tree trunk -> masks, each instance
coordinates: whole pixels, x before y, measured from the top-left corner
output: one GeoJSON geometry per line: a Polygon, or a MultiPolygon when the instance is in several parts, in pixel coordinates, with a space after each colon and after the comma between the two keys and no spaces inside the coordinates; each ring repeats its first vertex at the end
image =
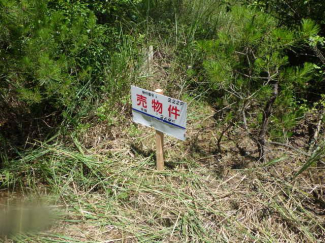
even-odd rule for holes
{"type": "Polygon", "coordinates": [[[266,135],[270,117],[271,117],[273,109],[273,105],[278,95],[279,84],[276,80],[273,84],[273,93],[271,97],[266,104],[263,115],[262,126],[259,133],[257,141],[258,142],[259,156],[259,160],[264,161],[265,159],[265,153],[266,135]]]}

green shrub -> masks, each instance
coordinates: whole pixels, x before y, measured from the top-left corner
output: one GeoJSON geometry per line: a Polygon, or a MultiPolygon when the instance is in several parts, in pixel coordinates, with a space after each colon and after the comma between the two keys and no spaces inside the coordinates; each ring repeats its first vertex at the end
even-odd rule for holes
{"type": "MultiPolygon", "coordinates": [[[[46,1],[30,0],[0,0],[0,7],[0,108],[4,109],[0,116],[0,122],[4,129],[0,131],[5,139],[12,140],[12,134],[17,134],[14,143],[20,140],[23,145],[26,138],[31,135],[26,126],[36,130],[35,126],[53,127],[55,132],[58,125],[63,124],[67,127],[78,124],[81,118],[93,111],[93,105],[97,105],[101,99],[109,97],[118,97],[125,93],[131,79],[129,74],[134,70],[136,64],[138,45],[136,38],[128,34],[131,30],[122,23],[123,18],[129,18],[133,3],[126,1],[113,1],[104,4],[97,1],[68,1],[50,0],[46,1]],[[41,121],[35,124],[38,118],[41,121]]],[[[42,131],[37,135],[46,136],[49,131],[42,131]]]]}
{"type": "Polygon", "coordinates": [[[287,53],[303,43],[307,37],[317,34],[317,26],[312,21],[304,22],[301,31],[294,31],[284,27],[279,27],[276,19],[263,12],[241,6],[234,6],[228,14],[230,19],[227,28],[220,28],[217,39],[209,41],[205,40],[198,43],[199,49],[205,52],[206,56],[203,65],[209,80],[209,87],[212,93],[216,92],[229,104],[233,104],[229,110],[237,115],[233,118],[238,122],[243,122],[249,133],[254,134],[255,140],[261,151],[264,147],[266,140],[265,136],[270,127],[272,127],[272,134],[277,140],[292,134],[290,130],[295,126],[298,119],[302,117],[300,106],[308,81],[313,78],[315,69],[313,64],[305,62],[303,66],[291,66],[287,53]]]}

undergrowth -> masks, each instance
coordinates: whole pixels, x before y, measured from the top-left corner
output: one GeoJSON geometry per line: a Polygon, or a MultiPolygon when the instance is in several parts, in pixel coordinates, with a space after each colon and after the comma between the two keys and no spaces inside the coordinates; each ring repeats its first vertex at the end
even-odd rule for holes
{"type": "MultiPolygon", "coordinates": [[[[210,114],[211,110],[206,109],[196,112],[204,104],[192,99],[190,112],[188,140],[184,145],[171,138],[167,138],[165,150],[166,158],[166,170],[162,172],[155,171],[154,142],[154,134],[152,130],[135,125],[132,130],[125,126],[112,129],[112,138],[102,141],[95,147],[87,149],[74,136],[69,147],[61,143],[58,137],[47,143],[42,143],[39,148],[7,165],[2,180],[3,187],[14,196],[17,191],[22,198],[28,195],[36,195],[51,204],[59,216],[49,231],[34,234],[23,232],[10,238],[16,242],[243,242],[322,242],[325,233],[323,211],[309,192],[323,187],[322,182],[311,182],[307,175],[291,180],[297,171],[292,170],[292,164],[296,164],[297,155],[291,159],[284,157],[283,152],[277,151],[281,158],[262,165],[255,165],[240,169],[230,169],[237,159],[229,149],[222,158],[214,153],[213,146],[217,134],[213,127],[213,119],[210,114]],[[126,131],[118,136],[116,134],[122,131],[126,131]],[[202,130],[202,126],[209,129],[202,130]]],[[[249,162],[246,157],[239,157],[238,160],[249,162]]],[[[230,139],[223,146],[231,145],[230,139]]],[[[6,204],[12,202],[8,197],[6,204]]]]}
{"type": "MultiPolygon", "coordinates": [[[[312,45],[322,54],[323,42],[317,23],[307,20],[297,22],[299,26],[294,30],[279,25],[276,18],[256,3],[214,0],[152,1],[77,1],[72,9],[68,2],[51,0],[40,4],[36,0],[21,1],[21,6],[16,6],[14,0],[0,1],[4,32],[0,37],[0,43],[7,51],[0,53],[5,61],[0,67],[4,72],[0,76],[1,113],[0,122],[0,210],[5,210],[17,201],[24,201],[31,197],[41,200],[52,209],[56,219],[46,231],[32,232],[20,225],[18,234],[6,235],[0,239],[5,242],[236,242],[325,242],[324,151],[320,147],[323,138],[324,104],[320,101],[313,103],[322,91],[308,103],[306,99],[323,79],[322,65],[311,55],[301,58],[293,66],[293,52],[309,53],[312,45]],[[155,142],[154,131],[132,123],[129,90],[131,84],[152,90],[162,88],[165,94],[188,102],[187,140],[183,143],[166,136],[165,145],[166,169],[162,173],[155,170],[155,142]],[[306,74],[313,71],[313,76],[304,79],[301,73],[301,90],[283,83],[287,91],[273,100],[274,112],[264,119],[265,162],[259,159],[255,140],[263,118],[264,106],[270,96],[277,75],[286,82],[299,76],[299,70],[306,74]],[[149,64],[148,55],[149,46],[154,46],[153,60],[149,64]],[[299,47],[285,44],[288,39],[297,41],[299,47]],[[288,78],[280,75],[284,68],[288,68],[288,78]],[[302,66],[308,61],[313,63],[307,71],[302,66]],[[310,35],[301,37],[304,28],[309,29],[310,35]],[[21,49],[20,55],[12,55],[11,50],[21,49]],[[48,21],[39,23],[39,15],[48,21]],[[19,24],[12,24],[20,16],[19,24]],[[274,69],[274,75],[270,75],[270,67],[274,69]],[[288,56],[282,58],[279,51],[288,56]],[[276,47],[269,50],[270,43],[276,47]],[[263,43],[266,47],[256,48],[263,43]],[[255,26],[263,27],[261,32],[255,26]]],[[[13,222],[19,223],[21,218],[11,218],[13,222]]]]}

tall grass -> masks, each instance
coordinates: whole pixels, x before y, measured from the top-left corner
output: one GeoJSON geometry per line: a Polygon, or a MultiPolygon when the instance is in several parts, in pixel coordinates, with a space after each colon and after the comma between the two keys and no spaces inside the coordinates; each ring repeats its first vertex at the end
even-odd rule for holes
{"type": "MultiPolygon", "coordinates": [[[[150,149],[154,143],[154,136],[149,134],[146,128],[136,128],[136,135],[124,125],[117,130],[127,132],[114,140],[103,141],[111,146],[108,150],[102,147],[86,149],[78,140],[74,139],[69,147],[57,141],[50,144],[43,143],[38,149],[24,155],[19,159],[10,162],[3,174],[8,175],[2,179],[3,186],[7,191],[20,190],[25,194],[46,195],[46,198],[61,215],[50,230],[34,234],[20,234],[12,237],[17,241],[22,242],[196,242],[231,242],[248,241],[271,242],[317,242],[323,240],[325,231],[322,216],[310,211],[307,205],[316,205],[308,192],[314,185],[304,183],[303,179],[292,183],[285,174],[280,174],[279,170],[287,170],[287,160],[279,160],[276,165],[259,166],[252,169],[234,170],[218,170],[215,166],[229,167],[227,158],[219,160],[218,164],[204,164],[201,153],[206,150],[207,137],[214,142],[214,129],[200,131],[206,138],[197,142],[199,157],[194,152],[190,152],[181,144],[167,137],[166,146],[166,170],[162,172],[155,171],[155,159],[150,149]],[[128,144],[143,143],[143,149],[134,150],[128,144]]],[[[189,140],[193,141],[203,122],[205,126],[214,123],[207,108],[197,113],[202,103],[193,100],[189,122],[189,140]]],[[[207,153],[206,158],[214,161],[214,155],[207,153]]]]}
{"type": "MultiPolygon", "coordinates": [[[[259,165],[249,169],[232,169],[238,161],[244,165],[251,163],[248,157],[238,157],[238,151],[232,151],[233,140],[245,142],[239,130],[237,138],[231,133],[225,143],[224,155],[216,154],[215,148],[218,132],[214,121],[215,110],[197,96],[182,95],[191,82],[201,85],[202,81],[190,76],[191,66],[201,61],[199,51],[193,51],[200,39],[215,38],[219,29],[232,24],[222,0],[147,1],[132,5],[146,21],[126,27],[122,23],[114,43],[115,49],[110,54],[110,59],[102,63],[103,74],[95,84],[91,78],[78,92],[80,104],[65,111],[68,118],[62,124],[62,128],[56,137],[46,142],[37,142],[33,149],[17,152],[17,157],[11,158],[0,152],[5,167],[0,172],[0,193],[4,191],[13,196],[17,193],[23,198],[30,194],[42,197],[58,212],[58,219],[50,230],[37,233],[23,232],[10,238],[17,242],[322,242],[325,237],[324,221],[320,207],[310,193],[316,188],[323,188],[321,184],[299,177],[293,182],[287,177],[293,173],[292,168],[300,158],[289,158],[281,154],[282,158],[273,160],[263,166],[259,165]],[[160,172],[155,171],[154,142],[153,131],[131,124],[129,89],[130,84],[136,84],[142,87],[160,85],[172,94],[189,101],[188,142],[181,143],[166,137],[166,171],[160,172]],[[155,61],[152,76],[143,71],[148,45],[154,45],[155,61]],[[162,11],[172,7],[173,11],[162,11]]],[[[6,196],[5,203],[11,204],[6,196]]]]}

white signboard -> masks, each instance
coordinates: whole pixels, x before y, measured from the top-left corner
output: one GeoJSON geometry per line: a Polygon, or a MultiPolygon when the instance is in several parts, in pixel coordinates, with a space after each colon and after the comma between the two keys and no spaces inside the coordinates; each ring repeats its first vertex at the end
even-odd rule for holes
{"type": "Polygon", "coordinates": [[[184,141],[185,139],[186,124],[187,110],[187,103],[184,102],[177,99],[172,98],[150,91],[133,86],[131,86],[132,109],[134,122],[142,124],[146,126],[152,127],[159,131],[167,134],[184,141]]]}

